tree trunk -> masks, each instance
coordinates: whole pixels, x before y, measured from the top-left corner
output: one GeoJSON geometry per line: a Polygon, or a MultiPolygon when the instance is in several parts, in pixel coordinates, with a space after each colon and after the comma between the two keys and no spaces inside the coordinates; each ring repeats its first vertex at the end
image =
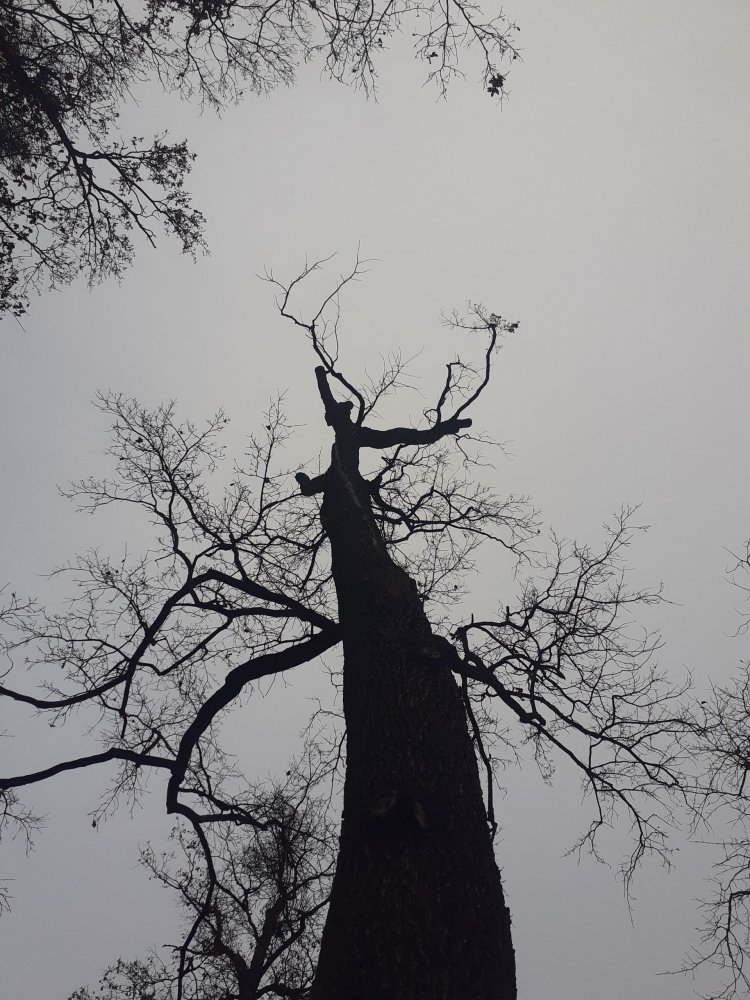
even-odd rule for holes
{"type": "Polygon", "coordinates": [[[373,516],[369,491],[358,470],[357,448],[340,425],[324,492],[322,519],[330,539],[344,650],[343,698],[347,732],[347,761],[339,857],[311,1000],[514,1000],[516,993],[510,923],[484,810],[477,766],[460,697],[444,648],[433,636],[413,580],[391,560],[373,516]]]}

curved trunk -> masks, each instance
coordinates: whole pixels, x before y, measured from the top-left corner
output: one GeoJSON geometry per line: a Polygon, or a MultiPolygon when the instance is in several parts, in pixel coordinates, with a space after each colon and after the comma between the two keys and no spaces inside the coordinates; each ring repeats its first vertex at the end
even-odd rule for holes
{"type": "Polygon", "coordinates": [[[330,539],[344,650],[344,707],[347,729],[347,762],[339,858],[311,1000],[514,1000],[516,993],[510,923],[484,811],[477,766],[458,689],[441,641],[434,639],[414,582],[389,557],[374,519],[368,489],[357,468],[357,448],[338,435],[326,481],[322,518],[330,539]]]}

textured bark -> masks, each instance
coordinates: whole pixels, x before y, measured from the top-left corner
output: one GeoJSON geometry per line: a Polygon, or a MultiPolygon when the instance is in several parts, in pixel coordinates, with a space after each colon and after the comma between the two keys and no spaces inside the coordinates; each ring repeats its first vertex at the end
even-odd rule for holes
{"type": "Polygon", "coordinates": [[[358,442],[347,412],[339,420],[329,419],[337,431],[331,467],[326,474],[321,518],[330,537],[344,651],[344,707],[347,729],[347,764],[339,858],[312,997],[317,1000],[511,1000],[516,994],[510,923],[484,811],[477,766],[460,697],[443,645],[433,637],[413,580],[390,559],[373,517],[368,488],[358,472],[358,442]]]}

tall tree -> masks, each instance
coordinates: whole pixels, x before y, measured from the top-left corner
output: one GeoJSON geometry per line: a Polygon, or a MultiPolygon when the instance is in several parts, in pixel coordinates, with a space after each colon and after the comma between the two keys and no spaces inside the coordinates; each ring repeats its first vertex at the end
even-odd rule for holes
{"type": "Polygon", "coordinates": [[[165,774],[167,811],[185,818],[208,854],[206,831],[216,825],[253,821],[253,812],[221,747],[220,716],[261,678],[301,666],[342,645],[346,764],[339,856],[312,997],[317,998],[513,998],[516,990],[510,919],[492,847],[492,739],[530,743],[547,776],[555,753],[577,766],[596,808],[579,844],[594,847],[598,829],[623,812],[634,831],[634,847],[622,870],[627,880],[644,852],[662,853],[672,793],[680,787],[683,723],[672,691],[652,663],[659,639],[629,622],[632,609],[660,600],[657,592],[630,589],[620,562],[632,532],[626,511],[616,519],[600,552],[552,539],[546,558],[527,549],[538,531],[536,514],[521,497],[500,498],[472,479],[482,438],[471,435],[468,411],[488,387],[499,340],[518,326],[478,307],[452,323],[485,344],[478,365],[454,359],[420,426],[376,427],[378,403],[402,381],[402,364],[393,358],[375,383],[360,388],[345,374],[338,359],[338,295],[360,273],[359,261],[308,318],[295,310],[294,297],[317,263],[286,284],[273,278],[281,313],[306,335],[316,357],[315,377],[325,419],[334,437],[329,466],[317,474],[296,473],[296,489],[274,463],[289,430],[276,403],[266,415],[264,437],[251,437],[248,464],[236,467],[223,498],[212,500],[207,481],[222,457],[216,438],[227,419],[221,413],[202,428],[176,422],[172,404],[150,413],[132,401],[109,394],[100,403],[113,418],[115,477],[81,482],[69,491],[86,510],[123,502],[144,509],[157,529],[158,548],[132,562],[88,553],[67,569],[81,585],[74,603],[62,614],[46,613],[12,595],[3,611],[7,656],[35,664],[46,691],[28,694],[5,682],[0,694],[58,719],[90,702],[100,715],[101,751],[0,781],[6,806],[23,825],[17,790],[69,770],[117,762],[120,769],[109,798],[137,791],[145,768],[165,774]],[[517,604],[503,603],[496,617],[444,622],[475,547],[494,544],[527,567],[517,604]],[[496,730],[503,716],[519,726],[512,738],[496,730]],[[484,804],[478,760],[488,778],[484,804]]]}
{"type": "Polygon", "coordinates": [[[23,314],[31,289],[65,284],[82,274],[92,281],[123,274],[134,253],[133,232],[152,244],[161,230],[177,238],[184,252],[194,253],[203,247],[202,216],[191,204],[183,185],[193,159],[185,141],[167,141],[166,133],[148,140],[119,134],[116,120],[133,87],[149,79],[218,108],[240,97],[244,88],[259,93],[293,81],[298,64],[319,56],[331,77],[372,90],[378,56],[390,36],[412,22],[415,51],[428,64],[428,75],[444,92],[450,77],[458,72],[458,50],[471,45],[480,51],[482,77],[489,92],[502,98],[505,78],[500,66],[517,55],[512,43],[514,28],[500,16],[486,21],[477,5],[460,0],[371,4],[364,7],[355,0],[265,0],[149,0],[145,3],[110,0],[6,0],[0,7],[0,313],[23,314]]]}

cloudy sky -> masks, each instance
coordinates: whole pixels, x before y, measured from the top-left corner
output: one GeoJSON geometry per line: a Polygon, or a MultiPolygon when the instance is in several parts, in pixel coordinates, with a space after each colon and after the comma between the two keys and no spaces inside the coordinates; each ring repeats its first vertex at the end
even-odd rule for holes
{"type": "MultiPolygon", "coordinates": [[[[503,111],[482,92],[475,64],[442,101],[427,87],[403,40],[383,59],[378,102],[320,78],[319,67],[305,67],[295,88],[245,102],[219,119],[147,89],[125,117],[142,132],[168,126],[176,136],[188,135],[198,155],[190,185],[207,218],[211,255],[193,264],[168,245],[142,253],[121,286],[71,287],[37,299],[22,325],[7,320],[0,334],[2,446],[0,566],[15,590],[46,594],[45,572],[93,543],[116,552],[141,544],[141,527],[119,519],[77,516],[57,494],[57,484],[105,469],[106,426],[89,404],[97,389],[113,388],[152,404],[175,397],[186,415],[201,417],[223,406],[233,418],[228,440],[238,451],[274,389],[284,391],[303,455],[329,447],[304,343],[275,315],[272,291],[255,277],[267,266],[292,276],[306,258],[337,252],[343,269],[357,250],[379,261],[343,301],[344,357],[355,375],[394,347],[411,356],[426,396],[457,344],[439,322],[440,312],[476,300],[522,324],[503,351],[494,388],[475,415],[478,427],[509,445],[496,473],[499,488],[530,493],[558,533],[597,543],[602,522],[624,502],[643,504],[642,518],[652,529],[630,550],[636,581],[663,584],[672,603],[658,612],[666,643],[660,661],[677,675],[726,679],[748,650],[733,632],[736,600],[724,577],[730,548],[750,534],[748,277],[750,142],[747,111],[750,8],[740,0],[616,3],[604,0],[509,0],[505,12],[520,24],[523,62],[515,66],[503,111]]],[[[677,1000],[691,994],[689,981],[654,974],[676,966],[697,937],[694,903],[710,854],[680,841],[673,874],[649,866],[639,875],[631,913],[612,867],[561,857],[586,819],[576,782],[563,768],[550,790],[530,767],[507,776],[498,851],[512,909],[521,998],[677,1000]]],[[[133,817],[123,813],[94,832],[87,818],[105,778],[79,774],[34,790],[27,800],[49,816],[29,860],[17,844],[4,845],[0,874],[13,873],[14,910],[0,933],[1,994],[12,1000],[55,1000],[96,977],[106,964],[178,936],[169,898],[137,868],[137,845],[168,833],[159,782],[133,817]]],[[[320,678],[312,674],[247,709],[242,750],[261,777],[284,763],[320,678]]],[[[74,743],[21,712],[7,711],[1,727],[18,735],[1,743],[4,773],[41,767],[74,743]]],[[[480,602],[498,586],[490,567],[474,585],[480,602]]],[[[401,421],[425,404],[414,394],[402,400],[401,421]]]]}

